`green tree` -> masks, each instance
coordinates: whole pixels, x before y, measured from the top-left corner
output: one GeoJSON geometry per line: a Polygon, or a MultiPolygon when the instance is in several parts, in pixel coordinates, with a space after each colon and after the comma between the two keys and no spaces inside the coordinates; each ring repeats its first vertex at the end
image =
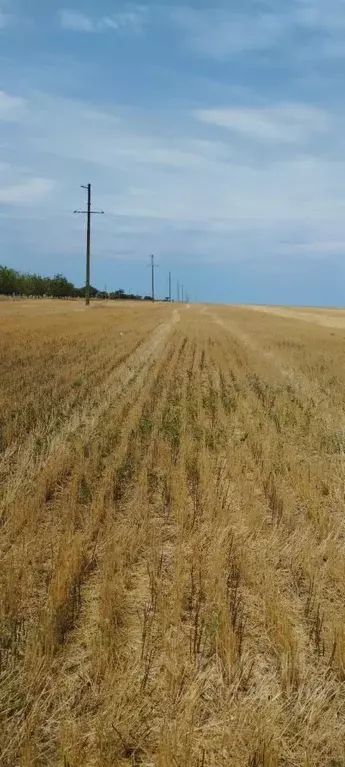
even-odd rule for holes
{"type": "Polygon", "coordinates": [[[51,281],[51,295],[54,297],[68,297],[73,295],[75,289],[73,284],[68,281],[62,274],[56,274],[51,281]]]}
{"type": "Polygon", "coordinates": [[[0,294],[5,295],[11,295],[20,293],[19,284],[20,276],[18,272],[12,269],[5,266],[0,266],[0,294]]]}

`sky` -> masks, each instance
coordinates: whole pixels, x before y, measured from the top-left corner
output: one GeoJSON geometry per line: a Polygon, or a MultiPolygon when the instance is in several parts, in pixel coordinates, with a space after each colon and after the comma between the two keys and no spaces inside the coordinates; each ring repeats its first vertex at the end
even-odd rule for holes
{"type": "Polygon", "coordinates": [[[150,289],[149,255],[154,252],[157,263],[157,293],[163,297],[168,292],[168,272],[172,272],[174,295],[178,279],[194,300],[220,302],[343,305],[345,301],[345,0],[185,0],[153,0],[144,4],[117,0],[0,0],[0,263],[49,276],[60,271],[79,286],[85,281],[85,219],[72,211],[86,208],[83,184],[92,183],[94,209],[103,209],[107,215],[93,217],[92,248],[92,285],[110,290],[120,288],[146,294],[150,289]]]}

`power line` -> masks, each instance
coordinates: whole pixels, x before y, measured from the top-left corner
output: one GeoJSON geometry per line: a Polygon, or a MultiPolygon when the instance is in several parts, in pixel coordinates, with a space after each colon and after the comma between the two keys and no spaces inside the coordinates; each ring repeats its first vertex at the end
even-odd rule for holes
{"type": "Polygon", "coordinates": [[[91,215],[104,215],[104,211],[91,211],[91,201],[92,187],[90,182],[87,186],[81,184],[81,188],[86,189],[88,194],[87,197],[87,211],[74,211],[74,214],[80,214],[87,215],[87,223],[86,246],[86,278],[85,297],[87,307],[90,303],[90,281],[91,259],[91,215]]]}

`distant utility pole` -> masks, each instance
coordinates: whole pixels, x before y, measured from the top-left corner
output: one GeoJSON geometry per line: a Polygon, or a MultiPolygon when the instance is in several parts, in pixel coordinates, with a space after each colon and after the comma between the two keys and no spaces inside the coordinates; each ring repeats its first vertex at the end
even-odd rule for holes
{"type": "Polygon", "coordinates": [[[172,276],[170,271],[169,274],[169,301],[172,302],[172,276]]]}
{"type": "Polygon", "coordinates": [[[177,282],[177,302],[181,301],[180,300],[180,284],[178,280],[177,282]]]}
{"type": "Polygon", "coordinates": [[[184,301],[184,285],[182,285],[182,304],[184,301]]]}
{"type": "Polygon", "coordinates": [[[154,255],[150,255],[151,263],[151,275],[152,285],[151,289],[152,295],[152,300],[154,303],[155,299],[155,269],[159,267],[156,265],[154,259],[154,255]]]}
{"type": "Polygon", "coordinates": [[[86,254],[86,282],[85,293],[86,305],[89,306],[90,302],[90,280],[91,258],[91,215],[104,215],[104,211],[91,211],[91,182],[86,186],[82,184],[81,188],[86,189],[88,194],[87,201],[87,211],[74,211],[75,214],[80,214],[87,215],[87,231],[86,254]]]}

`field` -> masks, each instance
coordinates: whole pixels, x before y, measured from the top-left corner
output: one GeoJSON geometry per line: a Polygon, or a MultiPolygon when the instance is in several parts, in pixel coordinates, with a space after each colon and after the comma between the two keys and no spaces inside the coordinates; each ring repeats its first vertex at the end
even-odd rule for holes
{"type": "Polygon", "coordinates": [[[341,767],[345,762],[345,538],[344,510],[345,448],[345,312],[333,310],[166,305],[93,305],[87,312],[79,302],[0,302],[0,767],[106,767],[138,765],[149,767],[341,767]]]}

